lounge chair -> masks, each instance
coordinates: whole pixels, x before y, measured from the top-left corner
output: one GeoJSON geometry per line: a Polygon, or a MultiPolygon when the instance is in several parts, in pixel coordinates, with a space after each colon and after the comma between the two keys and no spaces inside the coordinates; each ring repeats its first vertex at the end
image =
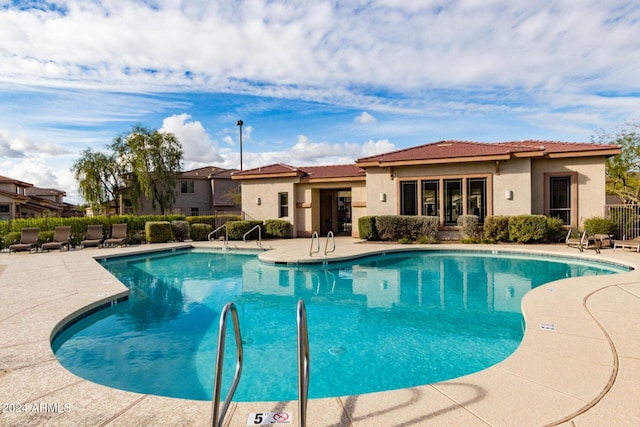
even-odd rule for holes
{"type": "Polygon", "coordinates": [[[122,245],[126,244],[127,236],[127,223],[123,223],[119,224],[112,224],[112,232],[110,237],[103,242],[103,247],[110,246],[122,245]]]}
{"type": "Polygon", "coordinates": [[[67,250],[69,250],[70,239],[71,235],[71,226],[59,226],[55,228],[55,232],[52,241],[44,243],[41,246],[42,251],[54,249],[58,249],[61,251],[66,247],[67,250]]]}
{"type": "Polygon", "coordinates": [[[600,248],[601,242],[592,234],[587,230],[584,231],[576,236],[574,230],[570,228],[566,237],[565,242],[568,247],[577,247],[582,253],[586,249],[594,249],[596,253],[600,253],[600,248]]]}
{"type": "Polygon", "coordinates": [[[637,252],[640,253],[640,236],[637,237],[633,239],[627,240],[625,235],[622,240],[616,240],[614,244],[614,249],[613,247],[614,253],[617,248],[626,248],[633,249],[637,252]]]}
{"type": "Polygon", "coordinates": [[[39,232],[39,228],[23,228],[21,231],[20,243],[13,244],[9,246],[9,253],[13,252],[24,251],[28,250],[31,254],[32,251],[37,251],[37,244],[39,232]]]}
{"type": "Polygon", "coordinates": [[[103,243],[104,239],[103,234],[103,225],[88,225],[87,233],[84,240],[81,241],[81,247],[101,247],[103,243]]]}

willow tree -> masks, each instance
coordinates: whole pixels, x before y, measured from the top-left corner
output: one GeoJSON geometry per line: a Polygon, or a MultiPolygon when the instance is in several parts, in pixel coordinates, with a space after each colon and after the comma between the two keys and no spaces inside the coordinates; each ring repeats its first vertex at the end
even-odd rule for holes
{"type": "Polygon", "coordinates": [[[82,152],[81,157],[73,163],[72,170],[74,177],[78,184],[80,195],[95,209],[102,210],[106,204],[113,200],[116,204],[116,211],[118,211],[119,193],[123,187],[123,171],[120,164],[116,160],[114,155],[87,149],[82,152]]]}
{"type": "Polygon", "coordinates": [[[152,131],[137,124],[129,134],[116,137],[110,147],[119,163],[124,167],[125,175],[126,194],[130,197],[135,211],[141,198],[151,199],[153,208],[159,207],[161,212],[166,212],[171,208],[176,199],[176,180],[181,167],[183,153],[181,144],[175,135],[155,130],[152,131]]]}

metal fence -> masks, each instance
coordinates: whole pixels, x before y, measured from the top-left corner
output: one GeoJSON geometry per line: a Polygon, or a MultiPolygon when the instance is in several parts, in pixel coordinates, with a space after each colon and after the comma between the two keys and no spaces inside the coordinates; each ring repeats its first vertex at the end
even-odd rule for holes
{"type": "Polygon", "coordinates": [[[633,239],[640,236],[640,205],[631,205],[618,204],[614,205],[605,205],[605,216],[614,221],[617,225],[617,233],[614,237],[618,239],[633,239]]]}

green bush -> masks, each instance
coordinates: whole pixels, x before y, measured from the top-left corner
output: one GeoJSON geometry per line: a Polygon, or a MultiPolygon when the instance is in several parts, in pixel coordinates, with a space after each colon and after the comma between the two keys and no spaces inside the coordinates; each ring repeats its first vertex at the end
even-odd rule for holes
{"type": "Polygon", "coordinates": [[[12,231],[7,233],[4,237],[4,243],[6,248],[10,245],[15,244],[20,242],[21,234],[21,232],[18,232],[12,231]]]}
{"type": "Polygon", "coordinates": [[[264,228],[266,236],[271,237],[288,238],[292,238],[292,224],[285,220],[272,219],[270,220],[264,220],[264,228]]]}
{"type": "Polygon", "coordinates": [[[460,215],[457,219],[457,224],[465,237],[474,241],[479,241],[481,238],[481,230],[479,226],[479,217],[476,215],[460,215]]]}
{"type": "Polygon", "coordinates": [[[583,226],[585,230],[587,230],[595,234],[603,234],[614,235],[617,231],[617,224],[611,219],[603,217],[592,217],[584,220],[583,226]]]}
{"type": "Polygon", "coordinates": [[[188,221],[184,220],[175,220],[171,222],[173,234],[176,241],[182,242],[190,238],[190,225],[188,221]]]}
{"type": "Polygon", "coordinates": [[[190,228],[190,233],[192,241],[206,241],[209,234],[214,228],[209,224],[203,223],[193,223],[190,228]]]}
{"type": "Polygon", "coordinates": [[[484,228],[484,238],[489,240],[496,241],[509,241],[509,216],[487,216],[484,221],[483,230],[484,228]]]}
{"type": "Polygon", "coordinates": [[[148,221],[145,225],[146,242],[151,243],[165,243],[173,240],[171,223],[168,221],[148,221]]]}
{"type": "Polygon", "coordinates": [[[553,243],[560,241],[564,235],[566,237],[566,232],[563,228],[564,223],[560,218],[554,217],[546,217],[546,232],[545,241],[553,243]]]}
{"type": "Polygon", "coordinates": [[[43,243],[49,242],[53,241],[53,238],[55,234],[55,231],[51,231],[47,230],[48,231],[40,231],[38,235],[38,245],[40,245],[43,243]]]}
{"type": "Polygon", "coordinates": [[[509,217],[509,238],[513,241],[523,243],[541,242],[547,237],[547,217],[543,215],[519,215],[509,217]]]}
{"type": "Polygon", "coordinates": [[[405,237],[415,241],[420,236],[427,236],[435,239],[439,224],[439,218],[430,216],[375,216],[375,226],[381,240],[390,241],[395,241],[405,237]]]}
{"type": "Polygon", "coordinates": [[[365,239],[371,241],[376,241],[380,240],[380,238],[376,226],[376,216],[362,216],[358,220],[359,239],[365,239]]]}
{"type": "Polygon", "coordinates": [[[189,216],[184,219],[191,224],[208,224],[214,227],[218,227],[224,224],[229,221],[238,221],[242,220],[241,215],[227,214],[221,215],[189,216]]]}
{"type": "Polygon", "coordinates": [[[421,235],[416,239],[416,243],[421,244],[436,244],[441,242],[434,236],[427,236],[421,235]]]}
{"type": "MultiPolygon", "coordinates": [[[[244,234],[248,232],[252,229],[257,225],[263,227],[263,222],[259,220],[247,220],[243,221],[230,221],[226,222],[229,240],[243,240],[244,234]]],[[[246,236],[246,240],[257,240],[259,236],[259,231],[256,229],[246,236]]]]}

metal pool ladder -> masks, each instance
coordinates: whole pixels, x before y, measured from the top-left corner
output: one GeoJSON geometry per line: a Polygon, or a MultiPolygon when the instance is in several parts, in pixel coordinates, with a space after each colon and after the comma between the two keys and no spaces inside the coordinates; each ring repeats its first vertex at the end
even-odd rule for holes
{"type": "Polygon", "coordinates": [[[261,235],[261,227],[260,225],[256,225],[248,231],[243,235],[243,241],[246,242],[246,238],[250,233],[256,229],[258,229],[258,236],[257,245],[261,248],[262,248],[261,235]]]}
{"type": "Polygon", "coordinates": [[[207,239],[209,241],[211,240],[211,236],[215,234],[218,231],[224,228],[225,230],[225,235],[224,244],[226,248],[228,245],[228,230],[226,226],[226,224],[224,224],[214,230],[208,234],[207,239]]]}
{"type": "Polygon", "coordinates": [[[306,415],[308,395],[309,379],[309,349],[306,310],[305,305],[303,300],[299,300],[297,307],[298,350],[298,414],[300,427],[306,427],[306,415]]]}
{"type": "Polygon", "coordinates": [[[320,242],[318,232],[313,231],[311,238],[311,244],[309,252],[309,256],[312,256],[313,253],[319,253],[320,251],[320,242]],[[314,242],[315,242],[317,246],[317,250],[314,250],[314,242]]]}
{"type": "Polygon", "coordinates": [[[329,252],[335,252],[336,248],[334,235],[332,231],[329,231],[327,235],[324,252],[325,257],[329,252]],[[332,245],[332,249],[328,251],[328,246],[331,239],[332,245]]]}
{"type": "Polygon", "coordinates": [[[213,403],[211,423],[212,427],[222,427],[224,418],[240,379],[242,369],[243,355],[243,350],[242,341],[237,311],[235,305],[230,302],[223,307],[220,317],[218,343],[215,372],[213,395],[213,403]],[[220,409],[220,396],[222,385],[222,378],[227,316],[230,312],[232,316],[237,352],[236,369],[232,385],[228,392],[221,410],[220,409]]]}

